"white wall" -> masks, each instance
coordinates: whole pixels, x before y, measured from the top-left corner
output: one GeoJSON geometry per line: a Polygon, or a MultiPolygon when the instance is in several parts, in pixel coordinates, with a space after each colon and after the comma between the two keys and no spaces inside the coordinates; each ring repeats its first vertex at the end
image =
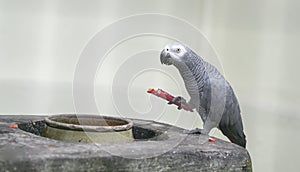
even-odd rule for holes
{"type": "MultiPolygon", "coordinates": [[[[300,138],[296,130],[299,126],[300,118],[298,106],[300,102],[300,82],[297,75],[300,71],[298,65],[300,52],[298,48],[300,42],[299,1],[294,0],[282,1],[240,1],[236,0],[228,1],[167,0],[163,1],[156,0],[148,1],[98,1],[70,0],[34,1],[0,0],[0,114],[46,114],[74,112],[72,89],[72,83],[77,64],[81,53],[91,38],[105,27],[121,18],[131,15],[145,13],[159,13],[177,17],[188,22],[196,27],[205,35],[217,52],[226,77],[230,82],[239,98],[243,113],[243,119],[248,142],[248,148],[252,158],[255,171],[296,171],[300,152],[297,148],[300,138]]],[[[164,37],[150,36],[143,36],[127,40],[117,46],[106,56],[102,71],[98,71],[95,81],[95,99],[101,113],[117,114],[111,94],[113,77],[127,57],[134,53],[149,49],[160,50],[170,40],[164,37]]],[[[129,100],[132,106],[139,112],[147,112],[151,107],[151,103],[161,104],[166,103],[161,100],[151,97],[143,92],[149,85],[166,89],[176,95],[181,94],[188,98],[186,92],[178,91],[178,86],[169,78],[158,73],[152,72],[136,78],[129,87],[129,100]]],[[[155,119],[187,128],[198,126],[201,122],[196,113],[178,112],[175,107],[166,106],[164,116],[136,116],[132,113],[127,115],[139,118],[155,119]]],[[[178,79],[179,85],[182,83],[176,70],[169,67],[161,67],[159,63],[157,54],[157,65],[178,79]]],[[[225,139],[219,132],[215,130],[212,134],[225,139]]]]}

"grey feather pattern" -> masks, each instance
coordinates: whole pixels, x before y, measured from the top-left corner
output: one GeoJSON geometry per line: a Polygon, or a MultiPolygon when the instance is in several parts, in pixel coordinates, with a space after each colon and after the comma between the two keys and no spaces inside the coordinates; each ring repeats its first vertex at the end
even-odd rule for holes
{"type": "Polygon", "coordinates": [[[204,123],[203,130],[203,134],[208,134],[212,128],[217,127],[221,130],[223,134],[227,136],[232,142],[244,147],[246,146],[246,142],[245,135],[243,131],[243,126],[241,117],[239,104],[231,86],[214,66],[205,61],[190,49],[188,47],[184,46],[187,51],[183,57],[181,57],[184,63],[174,62],[172,63],[179,71],[184,81],[187,90],[191,98],[189,104],[196,109],[204,123]]]}

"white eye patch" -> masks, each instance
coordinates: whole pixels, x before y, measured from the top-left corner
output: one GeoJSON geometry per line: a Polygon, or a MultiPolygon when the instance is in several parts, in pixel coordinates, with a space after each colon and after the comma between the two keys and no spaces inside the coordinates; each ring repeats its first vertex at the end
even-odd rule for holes
{"type": "Polygon", "coordinates": [[[177,45],[172,47],[172,51],[179,55],[181,55],[185,53],[186,52],[184,47],[183,46],[179,46],[177,45]]]}

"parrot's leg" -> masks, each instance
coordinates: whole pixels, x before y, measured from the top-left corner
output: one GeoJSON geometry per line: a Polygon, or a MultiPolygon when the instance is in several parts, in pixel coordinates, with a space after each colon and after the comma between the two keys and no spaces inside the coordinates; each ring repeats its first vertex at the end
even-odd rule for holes
{"type": "Polygon", "coordinates": [[[186,100],[182,97],[180,96],[176,96],[178,97],[174,97],[170,102],[169,100],[168,104],[174,104],[175,102],[179,102],[180,104],[180,106],[178,106],[178,110],[181,110],[182,109],[181,104],[187,104],[186,100]]]}
{"type": "Polygon", "coordinates": [[[203,133],[203,129],[197,128],[190,130],[184,130],[184,133],[187,134],[202,134],[203,133]]]}

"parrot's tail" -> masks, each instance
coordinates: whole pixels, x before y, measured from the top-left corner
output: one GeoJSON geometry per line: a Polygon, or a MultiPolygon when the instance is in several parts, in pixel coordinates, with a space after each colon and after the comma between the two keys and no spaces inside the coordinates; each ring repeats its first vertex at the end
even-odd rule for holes
{"type": "Polygon", "coordinates": [[[246,137],[243,131],[241,126],[238,126],[241,124],[237,123],[235,125],[231,126],[224,126],[220,127],[220,129],[224,135],[228,137],[228,138],[231,142],[241,146],[245,148],[246,146],[246,137]]]}

